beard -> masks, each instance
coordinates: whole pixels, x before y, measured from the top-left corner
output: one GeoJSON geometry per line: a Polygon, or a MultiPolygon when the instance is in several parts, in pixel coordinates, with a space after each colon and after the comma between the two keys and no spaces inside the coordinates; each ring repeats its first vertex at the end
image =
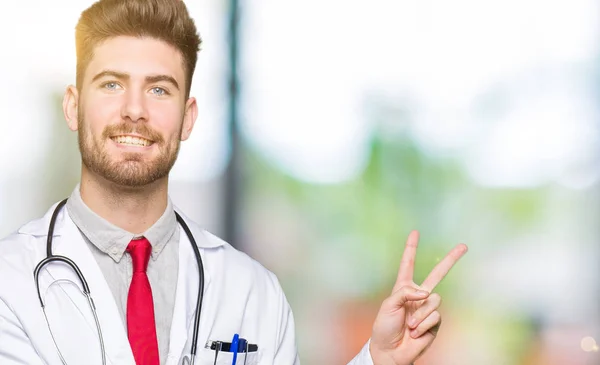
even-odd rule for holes
{"type": "MultiPolygon", "coordinates": [[[[177,158],[180,145],[180,138],[166,142],[162,136],[143,123],[130,123],[124,122],[117,125],[109,125],[104,129],[100,138],[94,135],[81,114],[79,122],[78,142],[83,165],[96,174],[113,183],[125,187],[143,187],[167,176],[172,168],[177,158]],[[150,161],[139,153],[133,152],[122,153],[122,157],[117,159],[109,155],[107,145],[110,141],[110,136],[132,133],[139,134],[152,141],[159,150],[159,155],[150,161]]],[[[180,129],[179,136],[182,134],[180,129]]]]}

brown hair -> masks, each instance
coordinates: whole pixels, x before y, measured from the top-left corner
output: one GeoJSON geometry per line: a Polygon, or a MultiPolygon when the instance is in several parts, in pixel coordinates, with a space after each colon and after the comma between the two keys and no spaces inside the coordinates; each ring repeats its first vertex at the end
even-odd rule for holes
{"type": "Polygon", "coordinates": [[[76,44],[77,66],[76,80],[77,88],[81,90],[84,75],[87,67],[93,56],[94,48],[102,42],[110,38],[118,36],[151,37],[165,42],[180,51],[183,59],[186,78],[186,96],[189,96],[192,78],[195,68],[201,41],[193,20],[190,16],[183,1],[179,0],[99,0],[83,12],[76,27],[76,44]]]}

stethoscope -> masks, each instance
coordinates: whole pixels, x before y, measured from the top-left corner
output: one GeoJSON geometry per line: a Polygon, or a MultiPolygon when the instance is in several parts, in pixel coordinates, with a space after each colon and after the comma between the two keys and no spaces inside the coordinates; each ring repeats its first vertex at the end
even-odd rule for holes
{"type": "MultiPolygon", "coordinates": [[[[57,205],[54,211],[49,225],[47,239],[47,257],[40,261],[34,269],[34,278],[38,295],[44,316],[60,358],[63,364],[67,365],[52,333],[45,309],[45,304],[40,293],[39,278],[39,273],[44,266],[51,262],[61,262],[71,267],[78,277],[83,288],[82,294],[86,297],[96,323],[102,355],[102,364],[106,365],[106,358],[103,338],[96,310],[87,281],[77,265],[72,260],[67,257],[58,255],[53,255],[52,250],[52,245],[53,233],[57,216],[62,207],[66,204],[67,200],[66,198],[57,205]]],[[[192,246],[198,266],[199,274],[199,288],[196,307],[193,333],[190,354],[189,364],[193,365],[195,361],[195,357],[197,349],[197,344],[204,287],[204,276],[203,263],[195,240],[189,228],[180,215],[175,211],[176,218],[179,223],[185,232],[192,246]]]]}

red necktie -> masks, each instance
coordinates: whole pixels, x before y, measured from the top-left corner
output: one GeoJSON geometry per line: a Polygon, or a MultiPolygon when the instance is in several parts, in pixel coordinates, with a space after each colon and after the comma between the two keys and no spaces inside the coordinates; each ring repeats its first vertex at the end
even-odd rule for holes
{"type": "Polygon", "coordinates": [[[127,250],[131,256],[133,264],[133,273],[131,283],[128,294],[127,309],[127,320],[128,336],[134,357],[137,365],[159,365],[159,357],[152,292],[146,271],[151,253],[151,246],[149,242],[146,238],[132,240],[129,244],[127,250]]]}

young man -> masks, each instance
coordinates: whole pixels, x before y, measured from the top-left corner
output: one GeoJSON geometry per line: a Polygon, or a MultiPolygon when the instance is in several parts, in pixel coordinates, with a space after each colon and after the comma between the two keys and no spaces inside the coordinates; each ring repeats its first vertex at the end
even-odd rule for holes
{"type": "MultiPolygon", "coordinates": [[[[168,196],[168,174],[176,159],[180,142],[190,137],[197,114],[196,100],[188,96],[201,40],[182,0],[101,0],[82,13],[76,28],[77,66],[76,86],[67,87],[62,108],[70,130],[77,131],[82,161],[81,181],[64,205],[56,203],[43,218],[28,223],[0,242],[0,364],[178,364],[183,363],[218,364],[298,364],[292,312],[275,276],[259,264],[193,223],[174,207],[168,196]],[[90,292],[90,300],[79,291],[90,292]],[[195,258],[198,250],[202,262],[195,258]]],[[[409,365],[433,342],[440,322],[438,295],[429,293],[466,251],[465,245],[456,246],[419,287],[411,280],[418,237],[416,231],[409,236],[394,291],[382,305],[374,325],[372,337],[351,364],[409,365]]]]}

